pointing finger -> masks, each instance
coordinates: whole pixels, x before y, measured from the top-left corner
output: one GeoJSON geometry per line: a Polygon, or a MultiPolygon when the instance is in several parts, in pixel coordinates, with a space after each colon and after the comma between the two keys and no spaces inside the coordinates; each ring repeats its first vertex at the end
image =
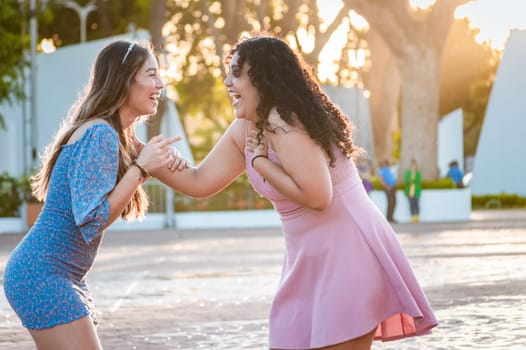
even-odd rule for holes
{"type": "Polygon", "coordinates": [[[163,136],[164,135],[160,134],[158,135],[157,135],[151,138],[148,143],[149,144],[160,142],[163,138],[163,136]]]}
{"type": "Polygon", "coordinates": [[[179,135],[175,136],[173,136],[166,139],[162,141],[161,147],[162,147],[170,145],[175,142],[182,140],[183,137],[179,135]]]}

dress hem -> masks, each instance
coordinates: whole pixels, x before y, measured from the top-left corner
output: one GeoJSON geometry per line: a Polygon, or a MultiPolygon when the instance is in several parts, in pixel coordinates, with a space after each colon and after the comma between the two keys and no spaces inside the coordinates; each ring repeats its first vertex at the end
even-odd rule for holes
{"type": "Polygon", "coordinates": [[[54,327],[70,323],[82,319],[80,318],[89,317],[93,320],[89,312],[88,313],[74,317],[66,321],[67,322],[57,321],[53,322],[48,325],[42,326],[38,326],[32,327],[28,326],[22,322],[22,325],[29,330],[36,330],[34,331],[50,329],[54,327]]]}
{"type": "MultiPolygon", "coordinates": [[[[374,336],[373,341],[389,342],[417,336],[422,336],[427,335],[431,333],[431,329],[437,326],[438,322],[421,328],[417,331],[410,333],[406,333],[395,336],[390,337],[380,336],[374,336]]],[[[356,336],[332,343],[323,345],[310,346],[306,348],[305,346],[293,347],[288,346],[283,347],[277,346],[269,346],[269,350],[306,350],[304,349],[313,350],[320,349],[325,347],[338,345],[358,338],[368,333],[368,330],[364,333],[356,336]]],[[[376,330],[380,326],[381,322],[379,322],[375,329],[376,330]]]]}
{"type": "Polygon", "coordinates": [[[439,324],[437,323],[432,325],[427,326],[416,332],[411,333],[407,333],[402,335],[390,337],[380,337],[382,336],[376,337],[376,336],[372,339],[375,341],[379,341],[386,342],[399,340],[412,337],[419,336],[427,335],[431,333],[431,329],[437,326],[439,324]]]}

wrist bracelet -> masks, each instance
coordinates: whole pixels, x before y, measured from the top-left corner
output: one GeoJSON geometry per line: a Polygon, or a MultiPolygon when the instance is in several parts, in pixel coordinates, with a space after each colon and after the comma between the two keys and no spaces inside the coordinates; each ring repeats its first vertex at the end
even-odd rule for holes
{"type": "Polygon", "coordinates": [[[143,167],[138,164],[136,160],[135,160],[130,164],[138,168],[141,174],[141,177],[144,179],[148,178],[150,175],[143,167]]]}
{"type": "Polygon", "coordinates": [[[254,168],[254,161],[258,158],[264,158],[268,159],[268,157],[266,155],[260,154],[258,155],[257,155],[253,157],[252,156],[251,163],[252,168],[254,168]]]}

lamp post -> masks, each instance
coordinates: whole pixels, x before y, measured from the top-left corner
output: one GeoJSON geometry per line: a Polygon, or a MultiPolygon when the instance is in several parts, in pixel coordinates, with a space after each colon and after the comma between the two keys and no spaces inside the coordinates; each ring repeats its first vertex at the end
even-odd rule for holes
{"type": "MultiPolygon", "coordinates": [[[[37,0],[29,0],[29,24],[30,46],[29,54],[30,56],[30,70],[29,115],[25,112],[25,102],[23,107],[24,121],[23,125],[24,149],[24,163],[25,171],[29,172],[32,167],[34,167],[37,156],[38,139],[37,120],[37,72],[38,68],[37,65],[36,50],[38,38],[38,26],[37,17],[38,13],[37,0]]],[[[25,0],[19,0],[19,6],[24,14],[25,0]]],[[[40,6],[45,7],[48,0],[40,0],[40,6]]],[[[25,35],[25,29],[22,34],[25,35]]]]}
{"type": "Polygon", "coordinates": [[[36,127],[37,117],[37,72],[38,68],[37,65],[36,50],[38,31],[38,27],[36,5],[36,0],[30,0],[30,10],[29,14],[30,18],[29,25],[30,23],[30,65],[31,69],[30,78],[30,126],[31,130],[30,134],[31,138],[31,164],[35,165],[37,149],[37,143],[38,139],[36,127]]]}
{"type": "MultiPolygon", "coordinates": [[[[22,112],[22,136],[23,146],[22,150],[23,168],[25,175],[29,172],[31,165],[31,157],[30,159],[31,150],[30,141],[28,135],[28,120],[27,105],[24,100],[21,106],[22,112]]],[[[21,75],[22,77],[21,84],[24,95],[27,93],[26,88],[27,84],[26,77],[26,71],[24,67],[27,57],[27,53],[24,47],[21,65],[21,75]]],[[[26,17],[26,8],[23,0],[18,1],[21,14],[23,19],[21,27],[21,37],[23,41],[25,37],[27,28],[25,19],[26,17]]]]}
{"type": "Polygon", "coordinates": [[[96,5],[91,1],[83,7],[73,1],[68,0],[64,0],[59,2],[64,6],[72,9],[76,12],[79,17],[80,23],[80,36],[81,34],[80,42],[83,43],[86,41],[86,25],[87,17],[90,13],[96,9],[96,5]]]}

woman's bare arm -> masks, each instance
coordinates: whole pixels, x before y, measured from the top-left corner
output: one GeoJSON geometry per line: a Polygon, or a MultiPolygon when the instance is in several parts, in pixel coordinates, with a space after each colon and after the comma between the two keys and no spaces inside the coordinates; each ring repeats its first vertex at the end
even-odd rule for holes
{"type": "Polygon", "coordinates": [[[225,187],[245,171],[245,159],[243,150],[245,137],[245,125],[246,121],[235,119],[202,162],[198,166],[189,168],[179,171],[172,172],[168,167],[163,167],[152,172],[152,175],[175,190],[189,196],[196,198],[201,198],[210,196],[216,193],[225,187]]]}
{"type": "Polygon", "coordinates": [[[255,159],[254,167],[270,184],[289,199],[310,208],[321,210],[328,206],[332,198],[332,183],[329,170],[328,160],[322,148],[318,145],[299,127],[290,126],[278,117],[271,120],[271,127],[275,132],[265,132],[265,138],[278,155],[281,167],[264,158],[255,159]]]}

